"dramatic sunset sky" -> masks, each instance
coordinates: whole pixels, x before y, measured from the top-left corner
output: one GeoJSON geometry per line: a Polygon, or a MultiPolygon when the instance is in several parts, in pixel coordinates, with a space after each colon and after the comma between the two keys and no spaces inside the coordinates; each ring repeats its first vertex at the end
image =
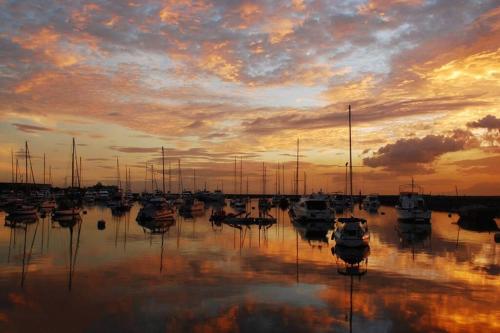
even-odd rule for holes
{"type": "Polygon", "coordinates": [[[342,191],[344,187],[344,166],[348,158],[347,105],[353,106],[354,191],[397,193],[399,184],[409,182],[412,176],[431,193],[454,193],[456,184],[461,194],[500,194],[500,2],[479,0],[311,1],[19,1],[0,0],[0,181],[11,180],[11,149],[20,156],[25,139],[29,141],[37,182],[42,179],[42,157],[45,152],[55,185],[62,185],[71,168],[71,138],[75,136],[83,163],[84,184],[116,182],[115,160],[118,155],[121,166],[130,165],[135,191],[144,190],[144,163],[153,162],[158,169],[161,146],[165,147],[168,162],[181,160],[186,186],[192,188],[192,169],[196,167],[199,185],[207,181],[210,190],[224,181],[224,191],[232,192],[233,156],[243,156],[243,173],[251,179],[250,191],[260,191],[260,169],[263,161],[268,165],[268,191],[273,190],[275,162],[286,162],[287,191],[290,187],[296,139],[301,140],[301,172],[306,171],[308,190],[342,191]]]}

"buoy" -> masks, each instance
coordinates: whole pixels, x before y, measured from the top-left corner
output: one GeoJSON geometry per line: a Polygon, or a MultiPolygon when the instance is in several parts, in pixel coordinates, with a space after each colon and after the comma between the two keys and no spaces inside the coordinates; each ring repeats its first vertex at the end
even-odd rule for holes
{"type": "Polygon", "coordinates": [[[500,232],[496,232],[494,238],[496,243],[500,243],[500,232]]]}
{"type": "Polygon", "coordinates": [[[105,228],[105,224],[107,223],[103,220],[99,220],[97,223],[97,226],[98,230],[104,230],[105,228]]]}
{"type": "Polygon", "coordinates": [[[87,211],[85,210],[83,210],[83,214],[86,215],[87,213],[87,211]]]}
{"type": "Polygon", "coordinates": [[[381,212],[381,215],[385,215],[385,212],[381,212]]]}
{"type": "Polygon", "coordinates": [[[448,217],[450,217],[451,219],[452,215],[451,213],[450,213],[448,213],[448,217]]]}

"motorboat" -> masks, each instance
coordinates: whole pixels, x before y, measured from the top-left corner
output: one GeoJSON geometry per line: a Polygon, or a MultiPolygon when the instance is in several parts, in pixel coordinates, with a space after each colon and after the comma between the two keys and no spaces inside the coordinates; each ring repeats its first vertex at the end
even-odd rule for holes
{"type": "Polygon", "coordinates": [[[415,184],[412,179],[412,183],[408,185],[400,185],[400,192],[399,201],[395,208],[398,216],[398,220],[403,221],[417,223],[430,223],[431,215],[431,211],[426,205],[423,197],[420,193],[422,192],[421,187],[415,184]]]}
{"type": "Polygon", "coordinates": [[[380,202],[378,194],[374,193],[368,195],[362,200],[363,209],[367,211],[371,211],[373,212],[377,211],[380,206],[380,202]]]}
{"type": "Polygon", "coordinates": [[[40,211],[45,213],[48,212],[53,211],[56,207],[57,205],[55,200],[44,200],[40,205],[40,211]]]}
{"type": "Polygon", "coordinates": [[[148,201],[145,206],[141,208],[136,219],[138,221],[151,221],[155,222],[159,221],[175,219],[175,211],[167,202],[163,197],[154,197],[148,201]]]}
{"type": "Polygon", "coordinates": [[[330,207],[327,197],[323,195],[313,195],[301,197],[298,202],[294,203],[289,210],[289,214],[293,222],[301,225],[307,227],[308,230],[318,232],[325,232],[332,228],[332,224],[334,219],[334,213],[330,207]]]}
{"type": "Polygon", "coordinates": [[[102,201],[106,201],[108,200],[110,196],[108,191],[106,190],[101,190],[97,192],[96,200],[102,201]]]}
{"type": "Polygon", "coordinates": [[[361,218],[355,217],[349,217],[345,218],[338,218],[335,224],[335,228],[334,232],[332,236],[335,240],[337,245],[349,247],[360,247],[365,246],[369,244],[370,236],[366,220],[361,218]]]}

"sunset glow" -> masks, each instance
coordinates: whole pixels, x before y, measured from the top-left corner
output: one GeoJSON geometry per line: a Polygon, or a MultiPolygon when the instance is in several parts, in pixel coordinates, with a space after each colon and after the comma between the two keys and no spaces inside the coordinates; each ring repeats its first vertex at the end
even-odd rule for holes
{"type": "Polygon", "coordinates": [[[223,186],[232,193],[234,157],[242,157],[244,177],[249,177],[250,192],[260,192],[261,162],[268,164],[268,191],[273,192],[276,162],[285,163],[287,192],[291,191],[296,139],[300,138],[300,182],[306,172],[308,192],[321,190],[331,192],[344,190],[344,166],[348,158],[347,108],[350,103],[353,114],[354,192],[393,194],[413,176],[429,193],[454,194],[456,185],[460,193],[471,195],[499,195],[500,183],[498,176],[500,157],[500,9],[498,1],[355,0],[351,1],[145,1],[72,2],[0,1],[0,181],[11,181],[11,149],[20,160],[25,139],[31,147],[36,181],[42,182],[42,156],[46,154],[54,185],[63,185],[71,172],[71,137],[76,137],[78,153],[83,159],[83,184],[116,183],[116,157],[131,170],[134,191],[144,190],[145,163],[153,163],[159,171],[162,145],[177,182],[177,163],[180,158],[186,185],[192,189],[191,170],[196,169],[198,188],[206,184],[210,190],[223,186]]]}

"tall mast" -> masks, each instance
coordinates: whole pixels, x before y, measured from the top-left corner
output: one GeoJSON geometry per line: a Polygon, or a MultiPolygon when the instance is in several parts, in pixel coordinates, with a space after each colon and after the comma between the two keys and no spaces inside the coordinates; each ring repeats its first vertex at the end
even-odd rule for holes
{"type": "Polygon", "coordinates": [[[352,167],[352,144],[351,125],[351,105],[349,104],[348,112],[349,116],[349,157],[350,185],[350,193],[351,209],[353,209],[353,197],[352,199],[353,191],[353,183],[352,178],[353,180],[352,167]]]}
{"type": "Polygon", "coordinates": [[[304,170],[304,183],[303,190],[305,196],[307,192],[306,174],[306,173],[304,170]]]}
{"type": "Polygon", "coordinates": [[[282,185],[283,189],[282,193],[285,194],[285,165],[283,162],[282,167],[282,185]]]}
{"type": "Polygon", "coordinates": [[[28,145],[26,140],[25,142],[25,176],[26,192],[28,192],[28,145]]]}
{"type": "Polygon", "coordinates": [[[44,152],[43,159],[43,184],[45,184],[46,180],[45,176],[46,174],[46,155],[44,152]]]}
{"type": "Polygon", "coordinates": [[[242,193],[242,187],[243,175],[242,160],[242,156],[240,156],[240,179],[239,192],[241,196],[242,193]]]}
{"type": "Polygon", "coordinates": [[[151,164],[151,188],[153,194],[154,191],[154,166],[155,165],[151,164]]]}
{"type": "Polygon", "coordinates": [[[117,174],[117,186],[119,191],[121,191],[121,184],[120,175],[119,160],[117,156],[116,160],[117,174]]]}
{"type": "Polygon", "coordinates": [[[15,176],[14,175],[14,156],[13,149],[11,149],[11,183],[14,183],[15,176]]]}
{"type": "Polygon", "coordinates": [[[172,191],[171,184],[171,179],[172,181],[171,175],[172,177],[171,170],[171,162],[169,159],[169,178],[168,183],[169,181],[169,185],[168,188],[170,193],[172,191]]]}
{"type": "Polygon", "coordinates": [[[72,162],[71,183],[71,188],[75,187],[74,186],[74,179],[75,157],[75,140],[73,137],[72,142],[72,162]]]}
{"type": "Polygon", "coordinates": [[[196,170],[197,169],[193,168],[193,194],[196,190],[196,170]]]}
{"type": "Polygon", "coordinates": [[[182,192],[182,180],[181,167],[181,163],[179,158],[178,160],[178,190],[179,196],[182,192]]]}
{"type": "Polygon", "coordinates": [[[296,163],[296,171],[295,188],[295,194],[298,195],[299,191],[298,187],[299,179],[299,138],[297,138],[297,146],[296,163]]]}
{"type": "Polygon", "coordinates": [[[144,186],[145,186],[144,189],[145,194],[147,191],[147,183],[148,179],[147,175],[148,171],[148,164],[146,161],[145,166],[145,171],[144,186]]]}
{"type": "Polygon", "coordinates": [[[162,188],[164,195],[165,193],[165,165],[164,152],[164,148],[162,145],[162,188]]]}
{"type": "Polygon", "coordinates": [[[233,190],[234,192],[232,193],[236,194],[237,190],[237,170],[236,172],[237,164],[237,159],[235,155],[234,160],[234,186],[233,190]]]}
{"type": "Polygon", "coordinates": [[[265,170],[265,165],[263,161],[262,166],[262,193],[264,196],[265,192],[265,180],[264,176],[265,170]]]}
{"type": "Polygon", "coordinates": [[[79,186],[80,188],[83,184],[82,173],[82,158],[80,155],[79,159],[80,163],[79,164],[79,170],[80,168],[78,180],[79,186]]]}

